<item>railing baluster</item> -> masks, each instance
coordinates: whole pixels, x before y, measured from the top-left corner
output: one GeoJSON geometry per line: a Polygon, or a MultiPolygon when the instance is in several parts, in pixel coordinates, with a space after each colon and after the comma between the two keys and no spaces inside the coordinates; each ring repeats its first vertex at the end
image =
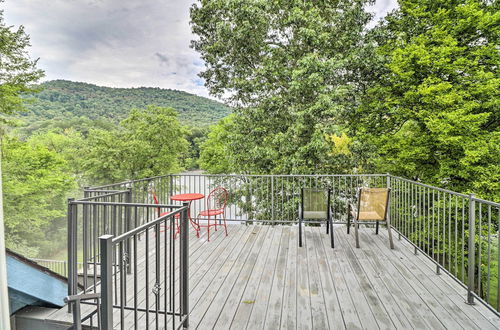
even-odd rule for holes
{"type": "Polygon", "coordinates": [[[488,205],[488,230],[487,251],[487,282],[486,297],[485,301],[489,302],[490,298],[490,278],[491,252],[491,243],[490,245],[491,237],[491,205],[488,205]]]}
{"type": "Polygon", "coordinates": [[[180,221],[181,221],[181,236],[180,240],[181,248],[181,266],[182,272],[181,279],[181,317],[186,317],[183,326],[186,330],[189,326],[189,260],[189,234],[188,203],[184,203],[183,205],[185,209],[182,213],[180,221]]]}
{"type": "Polygon", "coordinates": [[[149,234],[149,229],[148,227],[145,231],[145,285],[145,305],[146,313],[145,311],[146,325],[146,329],[149,329],[149,306],[150,308],[149,299],[150,292],[149,283],[149,238],[150,232],[149,234]]]}
{"type": "Polygon", "coordinates": [[[474,195],[471,194],[469,198],[469,230],[468,253],[468,288],[467,303],[470,304],[474,304],[474,300],[475,282],[474,277],[475,271],[474,266],[475,268],[475,204],[474,195]]]}
{"type": "MultiPolygon", "coordinates": [[[[500,312],[500,228],[499,228],[497,232],[497,245],[498,249],[497,250],[497,305],[496,310],[500,312]]],[[[500,227],[500,207],[498,207],[497,223],[499,227],[500,227]]]]}
{"type": "Polygon", "coordinates": [[[466,278],[465,280],[465,198],[462,197],[462,251],[462,266],[461,264],[462,271],[461,269],[462,275],[462,282],[465,282],[466,278]]]}
{"type": "Polygon", "coordinates": [[[134,286],[134,329],[138,329],[138,301],[137,297],[138,293],[138,280],[137,276],[138,272],[137,257],[137,234],[133,235],[133,253],[134,265],[133,269],[134,273],[133,280],[134,286]]]}
{"type": "MultiPolygon", "coordinates": [[[[123,241],[121,241],[118,246],[119,248],[119,262],[120,268],[119,266],[120,286],[120,295],[119,293],[120,301],[120,328],[123,330],[124,328],[124,315],[125,311],[124,309],[126,302],[126,278],[125,274],[126,270],[126,264],[125,266],[126,261],[125,250],[123,241]]],[[[115,278],[119,275],[115,274],[115,278]]]]}

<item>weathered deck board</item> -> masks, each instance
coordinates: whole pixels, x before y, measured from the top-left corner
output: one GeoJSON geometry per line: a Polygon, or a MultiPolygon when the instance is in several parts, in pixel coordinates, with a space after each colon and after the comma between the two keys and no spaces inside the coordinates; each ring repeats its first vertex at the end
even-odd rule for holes
{"type": "Polygon", "coordinates": [[[283,297],[283,304],[281,310],[281,318],[280,329],[296,329],[297,319],[296,306],[297,278],[296,274],[297,252],[298,247],[297,240],[297,230],[291,227],[289,241],[289,250],[286,267],[286,276],[283,297]]]}
{"type": "Polygon", "coordinates": [[[227,311],[234,314],[233,307],[238,303],[241,298],[241,291],[249,277],[254,264],[262,245],[262,238],[265,235],[259,235],[261,231],[265,233],[270,228],[261,226],[254,228],[248,242],[248,247],[244,247],[242,254],[238,257],[219,288],[217,289],[215,297],[212,300],[202,320],[199,324],[197,328],[202,329],[208,329],[215,328],[215,324],[220,317],[227,311]],[[249,254],[247,250],[251,252],[249,254]]]}
{"type": "MultiPolygon", "coordinates": [[[[425,301],[437,320],[441,323],[440,327],[447,328],[470,328],[471,324],[458,322],[462,315],[457,315],[454,317],[449,313],[457,307],[453,306],[450,306],[447,301],[447,297],[443,297],[437,296],[438,292],[431,290],[434,288],[424,286],[419,280],[422,274],[414,267],[410,266],[408,262],[403,262],[400,260],[409,260],[408,256],[405,257],[401,250],[385,251],[387,249],[379,245],[382,242],[379,240],[374,240],[374,247],[379,246],[379,253],[386,256],[392,254],[396,255],[397,257],[390,260],[405,279],[410,279],[413,287],[418,295],[425,301]]],[[[423,274],[427,278],[434,275],[431,271],[426,274],[423,274]]],[[[365,232],[363,236],[367,238],[371,238],[371,235],[365,232]]]]}
{"type": "MultiPolygon", "coordinates": [[[[494,316],[493,313],[480,303],[470,306],[465,303],[466,298],[464,289],[455,281],[445,274],[439,275],[435,273],[435,265],[425,256],[419,253],[415,255],[411,246],[408,242],[401,240],[402,247],[398,252],[402,253],[412,262],[406,264],[406,267],[417,274],[416,279],[441,302],[449,314],[451,310],[460,311],[460,313],[452,313],[450,316],[467,329],[475,325],[480,328],[487,329],[494,325],[495,330],[500,328],[500,319],[494,316]]],[[[374,242],[380,247],[380,241],[374,242]]],[[[388,238],[383,236],[382,241],[388,238]]],[[[394,259],[392,255],[388,258],[394,259]]]]}
{"type": "Polygon", "coordinates": [[[310,291],[307,264],[307,237],[303,232],[304,237],[303,242],[303,246],[298,248],[296,266],[297,264],[297,297],[296,301],[297,321],[297,329],[312,329],[312,317],[310,291]]]}
{"type": "MultiPolygon", "coordinates": [[[[405,273],[400,269],[403,267],[400,260],[388,260],[384,254],[382,255],[385,260],[380,258],[382,252],[376,248],[380,235],[376,237],[365,234],[369,231],[373,232],[373,230],[365,229],[360,231],[361,238],[361,247],[372,261],[376,263],[376,268],[386,273],[391,274],[391,279],[386,279],[386,281],[394,281],[401,289],[404,294],[407,298],[410,306],[414,308],[414,313],[417,313],[428,328],[437,329],[445,329],[438,316],[435,315],[436,309],[439,305],[435,298],[431,295],[427,295],[423,294],[421,289],[410,272],[405,273]]],[[[386,239],[381,242],[381,249],[390,250],[386,239]]],[[[392,253],[399,251],[400,247],[396,246],[392,253]]],[[[407,308],[405,313],[408,313],[407,308]]]]}
{"type": "Polygon", "coordinates": [[[306,260],[307,264],[309,283],[309,293],[311,304],[311,312],[313,329],[329,329],[327,312],[325,303],[324,292],[320,280],[318,270],[318,263],[315,248],[313,233],[316,230],[305,230],[305,240],[306,242],[305,247],[307,254],[306,260]]]}
{"type": "MultiPolygon", "coordinates": [[[[345,239],[341,236],[340,244],[345,244],[348,254],[352,263],[356,264],[358,271],[366,273],[371,284],[374,288],[383,303],[386,310],[392,321],[397,329],[410,329],[414,328],[414,323],[408,319],[412,315],[406,315],[403,310],[399,305],[404,302],[409,309],[410,304],[404,295],[400,294],[400,291],[396,296],[394,293],[395,289],[394,282],[389,273],[382,270],[374,268],[370,259],[365,253],[363,249],[358,249],[354,248],[355,245],[353,240],[349,239],[345,239]]],[[[421,323],[419,327],[423,327],[423,323],[421,323]]]]}
{"type": "MultiPolygon", "coordinates": [[[[212,269],[205,274],[206,289],[204,290],[197,303],[192,306],[190,316],[192,323],[191,327],[194,329],[202,322],[203,318],[207,316],[207,312],[216,296],[226,280],[227,276],[233,276],[231,270],[235,267],[241,267],[243,263],[243,259],[248,251],[254,244],[256,236],[255,231],[259,232],[261,228],[252,227],[247,229],[242,239],[235,248],[228,256],[220,268],[212,269]]],[[[224,293],[229,294],[229,291],[224,293]]]]}
{"type": "MultiPolygon", "coordinates": [[[[191,272],[190,279],[191,283],[190,290],[192,292],[194,288],[204,276],[203,269],[209,269],[210,264],[206,264],[212,262],[216,256],[215,250],[222,249],[226,246],[235,246],[230,243],[240,239],[241,235],[245,232],[246,228],[232,227],[228,229],[228,234],[231,233],[231,239],[218,239],[212,244],[206,245],[206,231],[199,239],[193,238],[191,240],[197,240],[201,241],[200,245],[201,251],[197,253],[190,252],[190,266],[191,272]]],[[[218,237],[225,237],[224,231],[219,230],[211,234],[212,241],[218,237]]],[[[127,327],[133,328],[133,319],[126,319],[127,327]]],[[[150,326],[154,328],[155,319],[154,318],[149,322],[150,326]]],[[[177,277],[175,283],[176,287],[179,288],[179,277],[177,277]]],[[[175,300],[179,299],[179,293],[178,290],[175,294],[175,300]]],[[[177,257],[176,265],[178,270],[180,264],[177,257]]],[[[161,296],[162,302],[164,298],[164,291],[161,296]]],[[[171,321],[171,316],[166,319],[171,321]]],[[[151,309],[155,307],[150,304],[151,309]]],[[[144,318],[144,313],[140,316],[144,318]]],[[[190,250],[192,244],[190,242],[190,250]]]]}
{"type": "Polygon", "coordinates": [[[218,317],[214,326],[212,327],[219,329],[228,329],[235,314],[249,280],[257,262],[262,248],[265,242],[267,233],[269,228],[262,228],[262,233],[256,233],[258,237],[256,242],[253,247],[252,251],[232,286],[230,295],[228,297],[224,292],[220,296],[226,301],[218,306],[214,304],[211,304],[217,306],[219,309],[224,311],[223,313],[219,312],[217,314],[218,317]]]}
{"type": "MultiPolygon", "coordinates": [[[[347,282],[344,276],[345,275],[340,269],[338,262],[339,258],[341,258],[341,248],[331,249],[329,243],[325,242],[325,237],[322,239],[323,247],[323,251],[318,250],[319,253],[324,255],[328,266],[328,272],[337,292],[337,297],[340,307],[345,327],[349,329],[362,329],[362,325],[358,315],[356,305],[358,302],[353,301],[353,297],[350,295],[347,282]]],[[[340,228],[336,228],[334,232],[338,246],[338,235],[340,228]]]]}
{"type": "MultiPolygon", "coordinates": [[[[361,249],[355,248],[353,235],[347,235],[345,226],[334,226],[336,248],[331,250],[329,237],[323,227],[304,227],[304,247],[298,248],[298,231],[296,226],[230,225],[228,238],[219,231],[212,236],[210,242],[190,236],[190,329],[197,329],[387,329],[499,329],[500,319],[480,304],[472,306],[465,304],[466,291],[446,274],[436,275],[434,265],[422,254],[415,255],[409,242],[395,239],[395,250],[389,249],[386,230],[375,236],[372,228],[360,228],[361,249]]],[[[70,317],[64,308],[50,316],[60,321],[69,321],[70,317]]],[[[129,312],[125,318],[125,328],[133,328],[133,313],[129,312]]],[[[139,313],[140,328],[146,328],[145,313],[139,313]]],[[[138,290],[140,302],[144,304],[145,290],[143,286],[138,290]]],[[[148,318],[150,329],[155,327],[155,316],[152,312],[148,318]]],[[[115,327],[119,327],[119,309],[114,312],[115,327]]],[[[159,317],[160,328],[165,328],[164,317],[159,317]]],[[[144,278],[144,267],[140,266],[139,277],[144,278]]],[[[143,252],[138,261],[143,265],[145,257],[143,252]]],[[[153,287],[154,279],[150,278],[149,290],[153,287]]],[[[133,301],[131,295],[126,295],[129,302],[133,301]]],[[[132,281],[132,276],[127,276],[127,281],[132,281]]],[[[133,287],[129,282],[128,289],[133,287]]]]}
{"type": "Polygon", "coordinates": [[[272,286],[269,299],[269,304],[267,309],[264,327],[266,329],[279,329],[281,321],[281,310],[283,303],[283,295],[285,284],[286,273],[288,271],[286,267],[287,257],[290,241],[290,227],[284,227],[279,248],[278,259],[276,263],[272,286]]]}
{"type": "Polygon", "coordinates": [[[259,258],[256,264],[248,281],[242,297],[238,303],[237,308],[230,326],[236,329],[245,329],[257,296],[257,292],[261,277],[266,266],[267,257],[273,240],[274,230],[268,230],[265,237],[261,253],[259,254],[259,258]]]}
{"type": "Polygon", "coordinates": [[[257,292],[257,294],[247,326],[247,329],[262,329],[264,325],[272,285],[273,277],[276,267],[276,263],[278,258],[279,246],[283,229],[279,226],[271,229],[277,231],[273,237],[272,245],[266,261],[266,266],[263,271],[257,292]]]}

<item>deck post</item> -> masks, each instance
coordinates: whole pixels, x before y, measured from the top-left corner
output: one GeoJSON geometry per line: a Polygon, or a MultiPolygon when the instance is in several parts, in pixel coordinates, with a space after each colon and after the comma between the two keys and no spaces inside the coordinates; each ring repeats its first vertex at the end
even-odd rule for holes
{"type": "Polygon", "coordinates": [[[274,212],[274,175],[272,175],[271,178],[271,210],[272,214],[271,216],[272,222],[272,226],[274,226],[274,219],[275,221],[274,212]]]}
{"type": "Polygon", "coordinates": [[[113,263],[113,252],[112,235],[104,235],[99,237],[100,244],[101,258],[101,322],[100,329],[109,330],[113,329],[113,275],[112,269],[113,263]]]}
{"type": "Polygon", "coordinates": [[[186,329],[189,327],[189,262],[188,258],[189,254],[189,246],[188,242],[189,238],[189,218],[188,214],[189,206],[189,202],[183,203],[184,210],[181,216],[181,261],[182,274],[181,283],[181,294],[182,298],[181,309],[181,315],[186,317],[182,327],[186,329]]]}
{"type": "MultiPolygon", "coordinates": [[[[68,198],[67,217],[67,231],[68,263],[67,262],[68,267],[67,271],[68,277],[68,296],[76,294],[77,281],[76,283],[75,280],[76,275],[75,272],[76,267],[75,266],[77,261],[76,258],[76,236],[75,232],[76,230],[76,226],[74,222],[74,215],[73,217],[74,206],[72,203],[74,200],[74,198],[68,198]]],[[[72,304],[68,302],[68,313],[72,313],[72,304]]]]}
{"type": "MultiPolygon", "coordinates": [[[[129,237],[125,242],[126,264],[127,270],[127,274],[131,274],[132,272],[131,264],[130,260],[131,252],[131,240],[129,237]]],[[[131,211],[130,207],[126,207],[125,210],[125,224],[126,232],[130,231],[132,227],[131,220],[131,211]]],[[[130,186],[128,189],[127,187],[127,192],[125,197],[126,201],[126,203],[132,203],[132,189],[130,186]]]]}
{"type": "Polygon", "coordinates": [[[467,304],[474,304],[475,279],[475,212],[475,205],[474,194],[470,194],[469,199],[469,228],[468,251],[468,282],[467,291],[468,289],[467,298],[467,304]]]}
{"type": "MultiPolygon", "coordinates": [[[[386,215],[388,219],[391,218],[391,213],[392,209],[391,206],[391,202],[390,200],[387,204],[387,206],[386,215]]],[[[388,172],[386,175],[386,188],[391,189],[391,176],[388,172]]],[[[377,228],[377,235],[378,233],[378,227],[377,228]]],[[[389,224],[391,222],[387,222],[389,226],[389,224]]],[[[377,221],[377,226],[378,226],[378,222],[377,221]]]]}
{"type": "MultiPolygon", "coordinates": [[[[391,175],[387,172],[386,179],[387,181],[388,197],[386,215],[386,225],[388,229],[388,233],[390,245],[390,249],[394,249],[394,245],[392,235],[392,221],[391,223],[392,217],[392,209],[391,205],[392,201],[391,195],[392,191],[391,184],[391,175]]],[[[377,227],[377,235],[378,233],[378,222],[376,223],[377,227]]],[[[359,205],[358,206],[358,211],[359,209],[359,205]]],[[[358,202],[359,203],[359,199],[358,202]]]]}

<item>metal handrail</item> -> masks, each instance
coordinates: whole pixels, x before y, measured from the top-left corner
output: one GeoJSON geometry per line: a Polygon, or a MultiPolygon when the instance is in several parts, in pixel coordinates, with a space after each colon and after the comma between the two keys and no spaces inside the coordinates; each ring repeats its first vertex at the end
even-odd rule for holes
{"type": "Polygon", "coordinates": [[[411,183],[412,184],[428,188],[435,189],[435,190],[447,193],[454,195],[468,198],[471,195],[460,193],[446,189],[437,187],[412,180],[400,177],[387,174],[388,177],[411,183]]]}
{"type": "Polygon", "coordinates": [[[115,244],[130,238],[140,233],[145,231],[149,228],[155,227],[155,226],[160,224],[166,220],[166,219],[175,217],[175,215],[180,214],[188,210],[188,206],[183,206],[174,211],[165,215],[159,217],[155,220],[146,223],[138,227],[120,235],[112,238],[112,242],[115,244]]]}
{"type": "MultiPolygon", "coordinates": [[[[101,195],[93,196],[80,199],[78,200],[81,201],[89,201],[98,199],[102,199],[110,197],[117,195],[125,194],[128,192],[126,191],[113,191],[115,192],[111,192],[101,195]]],[[[89,192],[91,191],[87,191],[85,192],[89,192]]]]}
{"type": "MultiPolygon", "coordinates": [[[[73,320],[73,326],[68,329],[82,330],[82,323],[89,319],[92,321],[93,315],[97,314],[97,319],[98,319],[97,323],[99,324],[99,300],[101,296],[100,293],[92,293],[88,294],[84,294],[68,296],[63,299],[66,304],[74,303],[73,320]],[[81,316],[81,302],[88,300],[97,300],[97,309],[84,317],[83,319],[81,316]]],[[[91,323],[91,329],[93,326],[91,323]]]]}
{"type": "Polygon", "coordinates": [[[177,205],[165,204],[155,204],[137,203],[115,202],[102,202],[88,201],[84,199],[80,200],[74,200],[67,202],[71,205],[89,205],[112,206],[126,206],[133,207],[156,208],[165,208],[178,209],[182,207],[182,206],[177,205]]]}

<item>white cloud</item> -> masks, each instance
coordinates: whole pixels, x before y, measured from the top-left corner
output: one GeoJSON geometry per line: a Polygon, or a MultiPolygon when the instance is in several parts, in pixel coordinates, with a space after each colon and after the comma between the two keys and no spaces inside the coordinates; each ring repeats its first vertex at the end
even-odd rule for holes
{"type": "Polygon", "coordinates": [[[398,7],[397,0],[376,0],[376,1],[373,5],[369,6],[368,6],[367,10],[374,13],[375,14],[373,22],[373,27],[375,25],[377,21],[378,21],[385,16],[385,15],[398,7]]]}
{"type": "MultiPolygon", "coordinates": [[[[209,96],[197,74],[203,69],[203,64],[198,54],[188,46],[193,37],[189,24],[189,8],[195,0],[24,0],[8,0],[3,4],[6,23],[12,25],[24,25],[31,38],[31,55],[35,58],[40,58],[39,67],[46,71],[46,80],[63,79],[88,82],[111,87],[129,87],[150,86],[182,90],[202,96],[209,96]]],[[[388,11],[396,7],[396,0],[379,0],[369,9],[377,13],[376,17],[380,18],[388,11]]]]}

